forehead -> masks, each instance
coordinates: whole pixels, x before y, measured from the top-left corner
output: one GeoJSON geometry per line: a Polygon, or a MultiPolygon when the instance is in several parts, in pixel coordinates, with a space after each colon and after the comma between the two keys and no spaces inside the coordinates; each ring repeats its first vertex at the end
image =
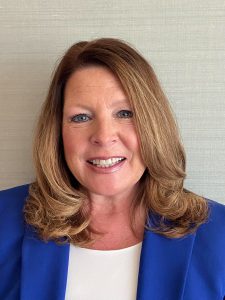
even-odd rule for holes
{"type": "Polygon", "coordinates": [[[94,99],[102,102],[102,100],[110,100],[114,102],[128,102],[126,95],[119,80],[107,67],[101,66],[89,66],[77,70],[73,73],[67,82],[65,89],[64,96],[65,103],[76,102],[91,101],[94,99]]]}
{"type": "Polygon", "coordinates": [[[97,87],[104,88],[122,88],[121,84],[119,80],[113,73],[113,72],[106,67],[102,66],[88,66],[77,70],[71,75],[66,84],[66,89],[70,88],[73,86],[77,88],[77,89],[90,88],[99,88],[97,87]]]}

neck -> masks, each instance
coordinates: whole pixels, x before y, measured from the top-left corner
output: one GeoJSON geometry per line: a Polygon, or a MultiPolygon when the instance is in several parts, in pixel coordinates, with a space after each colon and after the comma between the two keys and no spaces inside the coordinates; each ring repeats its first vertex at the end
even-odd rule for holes
{"type": "Polygon", "coordinates": [[[136,244],[142,241],[143,237],[145,221],[145,210],[140,206],[133,212],[131,211],[132,203],[138,193],[136,185],[136,187],[119,195],[108,196],[89,193],[90,213],[91,220],[90,225],[94,242],[90,247],[94,249],[105,250],[109,250],[125,248],[136,244]],[[130,222],[132,218],[133,222],[130,222]]]}
{"type": "Polygon", "coordinates": [[[134,245],[142,241],[143,239],[145,220],[145,214],[143,209],[139,208],[135,213],[134,218],[133,227],[132,229],[131,222],[131,218],[130,207],[127,209],[123,208],[124,209],[120,210],[114,208],[111,210],[98,210],[92,211],[91,216],[91,221],[90,225],[92,229],[92,236],[95,241],[90,248],[94,249],[103,250],[112,250],[126,248],[134,245]]]}

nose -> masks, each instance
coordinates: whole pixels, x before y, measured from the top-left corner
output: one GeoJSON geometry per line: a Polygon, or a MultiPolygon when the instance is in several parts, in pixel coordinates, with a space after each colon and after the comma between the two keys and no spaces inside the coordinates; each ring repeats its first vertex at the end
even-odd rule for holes
{"type": "Polygon", "coordinates": [[[102,146],[110,146],[114,144],[118,141],[118,134],[117,129],[114,123],[113,124],[113,120],[107,120],[103,119],[105,120],[96,120],[94,125],[93,123],[93,131],[92,131],[90,139],[92,144],[102,146]]]}

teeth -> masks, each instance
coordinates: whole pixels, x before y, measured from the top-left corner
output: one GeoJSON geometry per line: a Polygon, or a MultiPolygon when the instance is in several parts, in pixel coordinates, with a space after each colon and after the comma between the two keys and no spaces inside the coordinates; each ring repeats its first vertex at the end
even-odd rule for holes
{"type": "Polygon", "coordinates": [[[98,167],[110,167],[114,165],[120,161],[124,159],[125,158],[120,157],[122,158],[115,158],[104,160],[95,159],[97,160],[91,160],[90,162],[98,167]]]}

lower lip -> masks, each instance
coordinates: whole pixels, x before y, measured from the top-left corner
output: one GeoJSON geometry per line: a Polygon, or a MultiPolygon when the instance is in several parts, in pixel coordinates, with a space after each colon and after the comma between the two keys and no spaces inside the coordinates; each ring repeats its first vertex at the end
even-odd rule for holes
{"type": "Polygon", "coordinates": [[[107,174],[115,172],[121,169],[124,164],[126,161],[126,159],[110,167],[98,167],[89,163],[87,163],[90,168],[97,173],[102,174],[107,174]]]}

